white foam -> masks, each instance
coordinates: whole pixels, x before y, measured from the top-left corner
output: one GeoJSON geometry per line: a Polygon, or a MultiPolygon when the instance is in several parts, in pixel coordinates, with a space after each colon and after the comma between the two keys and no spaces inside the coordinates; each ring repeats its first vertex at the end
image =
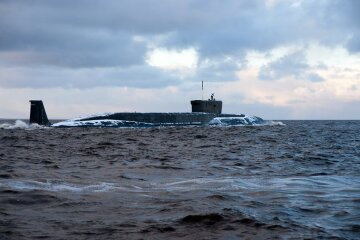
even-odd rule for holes
{"type": "Polygon", "coordinates": [[[19,120],[16,120],[15,123],[4,123],[0,124],[0,129],[22,129],[31,130],[36,129],[47,128],[46,126],[42,126],[37,124],[28,124],[23,121],[19,120]]]}
{"type": "Polygon", "coordinates": [[[86,184],[77,184],[55,180],[49,180],[45,182],[30,180],[10,180],[8,179],[0,180],[0,188],[7,188],[22,191],[29,191],[38,190],[54,192],[69,192],[86,193],[109,192],[113,191],[139,194],[150,193],[161,191],[173,191],[177,192],[198,190],[251,192],[253,191],[272,192],[284,192],[290,194],[305,192],[311,190],[315,190],[324,194],[337,195],[337,196],[355,195],[360,193],[358,187],[360,183],[360,177],[356,176],[314,176],[310,177],[271,178],[236,178],[232,177],[212,178],[198,178],[176,181],[158,182],[130,184],[101,182],[86,184]]]}
{"type": "Polygon", "coordinates": [[[56,123],[51,126],[58,127],[71,127],[86,126],[90,125],[97,126],[101,126],[104,122],[108,122],[111,124],[115,124],[116,122],[116,120],[98,120],[80,121],[72,119],[70,120],[68,120],[56,123]]]}
{"type": "Polygon", "coordinates": [[[106,119],[102,119],[100,120],[90,120],[86,121],[80,120],[82,121],[74,120],[68,120],[56,123],[51,126],[56,127],[84,127],[88,126],[105,127],[112,127],[123,126],[127,124],[131,125],[142,124],[132,121],[120,120],[106,119]]]}
{"type": "Polygon", "coordinates": [[[196,179],[192,179],[186,180],[178,181],[170,183],[166,183],[165,186],[186,185],[189,184],[205,184],[217,182],[226,183],[231,183],[235,180],[232,178],[224,178],[220,179],[208,178],[194,178],[196,179]]]}
{"type": "Polygon", "coordinates": [[[110,112],[105,112],[103,113],[98,113],[86,115],[75,118],[73,118],[65,121],[78,121],[84,119],[96,117],[101,117],[108,116],[114,113],[110,112]]]}
{"type": "Polygon", "coordinates": [[[213,119],[209,122],[210,125],[231,126],[245,126],[249,125],[254,126],[272,126],[279,125],[283,126],[286,125],[281,122],[279,122],[268,120],[264,120],[256,116],[248,115],[243,115],[245,116],[227,117],[217,117],[213,119]]]}
{"type": "Polygon", "coordinates": [[[263,125],[272,126],[286,126],[286,124],[284,124],[284,123],[280,121],[267,120],[264,122],[267,122],[263,125]]]}
{"type": "MultiPolygon", "coordinates": [[[[107,112],[103,113],[98,113],[87,115],[82,116],[65,120],[54,124],[52,124],[52,126],[59,127],[59,126],[68,127],[74,127],[87,125],[98,124],[97,126],[101,125],[99,122],[99,120],[86,121],[82,121],[82,119],[85,119],[95,117],[102,117],[112,115],[110,114],[114,114],[110,112],[107,112]]],[[[115,121],[113,120],[106,120],[105,118],[105,121],[115,121]]]]}
{"type": "Polygon", "coordinates": [[[116,186],[112,183],[103,182],[96,184],[86,185],[82,185],[63,182],[56,181],[52,181],[42,182],[31,180],[23,180],[25,181],[17,180],[8,180],[0,182],[0,187],[3,187],[17,190],[26,191],[39,190],[55,192],[67,191],[74,192],[106,192],[111,191],[117,189],[124,189],[116,186]]]}

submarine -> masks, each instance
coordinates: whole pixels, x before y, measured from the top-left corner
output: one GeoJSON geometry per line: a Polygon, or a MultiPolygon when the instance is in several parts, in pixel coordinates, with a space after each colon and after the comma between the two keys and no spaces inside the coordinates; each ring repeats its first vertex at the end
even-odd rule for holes
{"type": "Polygon", "coordinates": [[[214,94],[212,94],[208,100],[191,100],[191,112],[171,112],[167,113],[155,112],[144,113],[132,112],[122,112],[102,114],[97,114],[85,117],[71,119],[52,124],[48,119],[44,105],[42,100],[30,100],[31,105],[30,110],[30,124],[36,124],[51,127],[142,127],[165,126],[211,125],[261,125],[268,122],[259,117],[253,116],[248,116],[244,114],[222,114],[222,101],[215,99],[214,94]]]}

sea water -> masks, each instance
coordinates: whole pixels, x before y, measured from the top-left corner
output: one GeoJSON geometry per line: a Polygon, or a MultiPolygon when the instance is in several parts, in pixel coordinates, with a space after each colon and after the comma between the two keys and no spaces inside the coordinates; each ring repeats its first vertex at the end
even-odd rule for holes
{"type": "Polygon", "coordinates": [[[0,239],[28,239],[39,238],[62,239],[283,239],[321,238],[326,239],[360,239],[360,121],[286,121],[255,126],[192,126],[180,127],[172,126],[112,128],[93,127],[89,128],[50,128],[27,124],[22,121],[3,120],[0,124],[0,239]]]}

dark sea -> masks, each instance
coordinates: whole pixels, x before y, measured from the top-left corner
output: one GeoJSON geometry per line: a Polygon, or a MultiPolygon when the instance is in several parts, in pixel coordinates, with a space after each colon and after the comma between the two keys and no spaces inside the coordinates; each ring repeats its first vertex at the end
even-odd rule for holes
{"type": "Polygon", "coordinates": [[[0,125],[0,239],[360,239],[360,121],[282,121],[285,125],[247,126],[208,126],[125,128],[49,128],[30,126],[20,121],[1,120],[0,125]]]}

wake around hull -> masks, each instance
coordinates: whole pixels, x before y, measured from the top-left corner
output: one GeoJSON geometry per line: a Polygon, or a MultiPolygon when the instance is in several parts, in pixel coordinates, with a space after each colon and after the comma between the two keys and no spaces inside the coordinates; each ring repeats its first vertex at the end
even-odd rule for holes
{"type": "Polygon", "coordinates": [[[201,113],[113,113],[111,114],[104,114],[96,116],[72,119],[57,123],[52,125],[54,127],[143,127],[166,126],[212,125],[262,125],[265,121],[259,117],[233,114],[223,114],[201,113]]]}

